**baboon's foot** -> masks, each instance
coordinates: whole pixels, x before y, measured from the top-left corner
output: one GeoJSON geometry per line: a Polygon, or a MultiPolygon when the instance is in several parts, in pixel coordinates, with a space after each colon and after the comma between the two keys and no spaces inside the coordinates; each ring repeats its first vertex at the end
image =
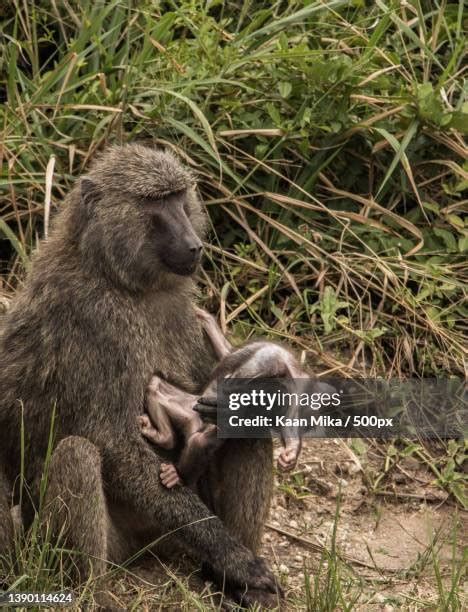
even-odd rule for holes
{"type": "Polygon", "coordinates": [[[281,588],[277,583],[273,574],[263,559],[255,556],[247,565],[248,575],[241,576],[240,574],[231,576],[221,575],[212,568],[209,563],[204,563],[202,567],[202,571],[207,578],[212,580],[218,584],[222,584],[225,592],[229,596],[237,603],[246,608],[254,607],[257,609],[280,609],[284,594],[281,588]]]}
{"type": "Polygon", "coordinates": [[[292,470],[296,466],[298,455],[298,447],[287,447],[283,449],[278,457],[277,464],[278,462],[278,468],[284,471],[288,471],[292,470]]]}
{"type": "Polygon", "coordinates": [[[163,485],[168,488],[173,488],[174,486],[183,484],[177,470],[173,464],[166,464],[162,463],[160,470],[160,478],[163,485]]]}
{"type": "Polygon", "coordinates": [[[172,449],[175,444],[174,435],[171,431],[165,434],[157,430],[154,426],[150,418],[147,414],[137,416],[137,422],[139,426],[141,434],[147,439],[162,448],[168,449],[172,449]]]}
{"type": "Polygon", "coordinates": [[[157,392],[159,390],[160,386],[163,381],[162,380],[159,376],[155,375],[153,375],[148,386],[147,390],[148,394],[152,394],[157,392]]]}
{"type": "Polygon", "coordinates": [[[137,417],[137,422],[139,426],[141,434],[149,439],[153,441],[153,437],[157,432],[152,423],[148,415],[144,414],[137,417]]]}

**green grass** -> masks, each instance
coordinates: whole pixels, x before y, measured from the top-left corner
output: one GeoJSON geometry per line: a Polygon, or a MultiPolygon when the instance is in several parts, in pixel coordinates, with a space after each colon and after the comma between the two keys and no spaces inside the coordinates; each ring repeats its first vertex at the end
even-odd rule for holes
{"type": "Polygon", "coordinates": [[[467,103],[461,74],[465,51],[463,3],[331,2],[243,3],[217,2],[114,2],[17,3],[3,10],[4,42],[1,59],[1,88],[5,102],[0,112],[3,145],[0,206],[3,236],[1,249],[7,289],[15,286],[29,253],[43,233],[47,181],[52,187],[52,213],[97,150],[112,141],[141,140],[174,148],[199,173],[200,188],[213,224],[205,261],[204,294],[212,309],[220,306],[230,330],[243,338],[256,331],[291,340],[330,370],[351,373],[437,374],[463,371],[466,326],[467,237],[464,192],[468,177],[462,133],[467,129],[467,103]],[[45,180],[51,155],[55,157],[52,180],[45,180]]]}
{"type": "Polygon", "coordinates": [[[337,549],[337,532],[340,513],[340,496],[338,496],[334,521],[329,548],[321,555],[317,569],[313,572],[305,570],[304,575],[304,587],[305,601],[307,610],[321,612],[330,612],[337,609],[350,612],[358,601],[362,591],[363,583],[345,563],[341,561],[337,549]]]}
{"type": "MultiPolygon", "coordinates": [[[[460,550],[460,538],[463,534],[463,525],[455,515],[450,536],[442,536],[440,528],[414,563],[404,571],[382,571],[376,564],[374,572],[354,567],[342,557],[336,540],[340,524],[340,499],[338,499],[330,537],[321,554],[316,554],[304,563],[302,589],[295,591],[288,599],[288,610],[323,612],[366,610],[371,606],[387,604],[395,605],[404,610],[432,610],[443,612],[458,612],[464,609],[464,580],[467,563],[467,550],[460,550]],[[450,559],[441,561],[442,545],[451,545],[450,559]],[[393,594],[399,585],[408,587],[404,593],[393,594]],[[427,593],[427,583],[431,588],[427,593]]],[[[153,565],[150,581],[136,574],[128,567],[112,567],[103,579],[92,578],[78,589],[71,591],[75,599],[73,609],[83,606],[93,606],[96,601],[102,602],[102,593],[106,593],[107,601],[130,610],[138,610],[145,605],[153,609],[166,610],[172,606],[176,609],[205,611],[220,610],[223,600],[218,593],[198,579],[193,580],[189,571],[177,571],[159,561],[153,565]]],[[[5,571],[3,578],[12,592],[37,592],[50,593],[68,590],[66,582],[67,549],[58,542],[51,543],[48,532],[42,532],[39,513],[30,530],[25,533],[18,531],[14,556],[0,560],[5,571]]],[[[284,587],[288,592],[288,578],[284,577],[284,587]]]]}

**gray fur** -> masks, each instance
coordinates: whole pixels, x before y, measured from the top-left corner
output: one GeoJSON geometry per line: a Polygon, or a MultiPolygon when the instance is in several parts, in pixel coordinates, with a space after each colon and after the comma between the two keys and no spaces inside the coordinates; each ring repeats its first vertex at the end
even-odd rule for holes
{"type": "MultiPolygon", "coordinates": [[[[141,436],[136,417],[143,412],[147,385],[155,373],[184,390],[196,393],[205,383],[215,361],[194,310],[196,288],[191,275],[181,276],[161,266],[152,249],[146,203],[147,198],[175,207],[173,192],[184,192],[190,211],[190,224],[202,238],[206,219],[195,193],[192,175],[169,153],[134,145],[109,148],[70,193],[53,226],[49,240],[42,243],[33,258],[31,271],[3,321],[0,336],[0,460],[6,473],[0,478],[0,525],[6,525],[6,508],[1,491],[13,487],[20,470],[20,423],[24,412],[26,479],[33,501],[22,509],[26,526],[30,523],[39,498],[39,485],[53,413],[55,409],[54,442],[46,512],[57,531],[65,522],[67,546],[117,563],[164,534],[177,529],[170,546],[191,554],[217,582],[239,600],[267,604],[275,597],[274,579],[263,561],[254,555],[269,507],[272,484],[272,451],[270,441],[236,441],[225,445],[216,470],[205,478],[205,503],[185,486],[169,492],[159,481],[160,459],[141,436]],[[53,501],[62,495],[70,507],[67,513],[53,501]],[[209,501],[219,517],[214,517],[206,505],[209,501]],[[90,508],[89,497],[95,500],[90,508]]],[[[91,571],[103,572],[103,563],[83,564],[77,569],[81,580],[91,571]]],[[[0,529],[0,554],[10,546],[10,527],[0,529]]]]}

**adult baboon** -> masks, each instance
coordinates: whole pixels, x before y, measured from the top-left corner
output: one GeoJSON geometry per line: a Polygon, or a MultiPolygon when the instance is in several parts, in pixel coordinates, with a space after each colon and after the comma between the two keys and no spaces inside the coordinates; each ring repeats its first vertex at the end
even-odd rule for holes
{"type": "Polygon", "coordinates": [[[170,545],[187,552],[202,565],[208,575],[239,601],[269,603],[277,597],[274,578],[263,560],[255,555],[269,505],[272,485],[272,444],[264,440],[237,440],[226,444],[213,472],[207,475],[204,501],[185,486],[169,491],[159,480],[160,459],[138,431],[137,416],[142,413],[147,385],[154,374],[194,394],[202,388],[216,361],[194,312],[195,285],[191,277],[199,260],[205,220],[190,173],[170,154],[134,144],[108,149],[70,193],[66,207],[57,215],[50,238],[39,247],[23,290],[17,296],[5,318],[0,343],[0,465],[5,466],[9,485],[14,486],[20,471],[20,424],[24,413],[25,433],[25,476],[33,502],[23,508],[24,522],[29,524],[39,497],[39,486],[53,413],[54,448],[48,469],[49,491],[45,503],[57,530],[66,523],[66,546],[84,553],[74,559],[81,578],[87,577],[91,555],[94,574],[104,572],[104,558],[118,563],[162,535],[173,532],[170,545]],[[213,508],[217,517],[207,508],[213,486],[222,488],[222,503],[213,508]]]}

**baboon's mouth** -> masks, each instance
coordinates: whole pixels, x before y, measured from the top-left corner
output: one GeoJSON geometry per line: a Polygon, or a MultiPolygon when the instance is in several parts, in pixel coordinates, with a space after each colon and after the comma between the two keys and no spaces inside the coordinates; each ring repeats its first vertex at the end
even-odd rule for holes
{"type": "Polygon", "coordinates": [[[172,263],[169,265],[166,264],[169,270],[174,273],[181,276],[188,276],[194,273],[198,265],[198,261],[188,264],[180,264],[172,263]]]}

